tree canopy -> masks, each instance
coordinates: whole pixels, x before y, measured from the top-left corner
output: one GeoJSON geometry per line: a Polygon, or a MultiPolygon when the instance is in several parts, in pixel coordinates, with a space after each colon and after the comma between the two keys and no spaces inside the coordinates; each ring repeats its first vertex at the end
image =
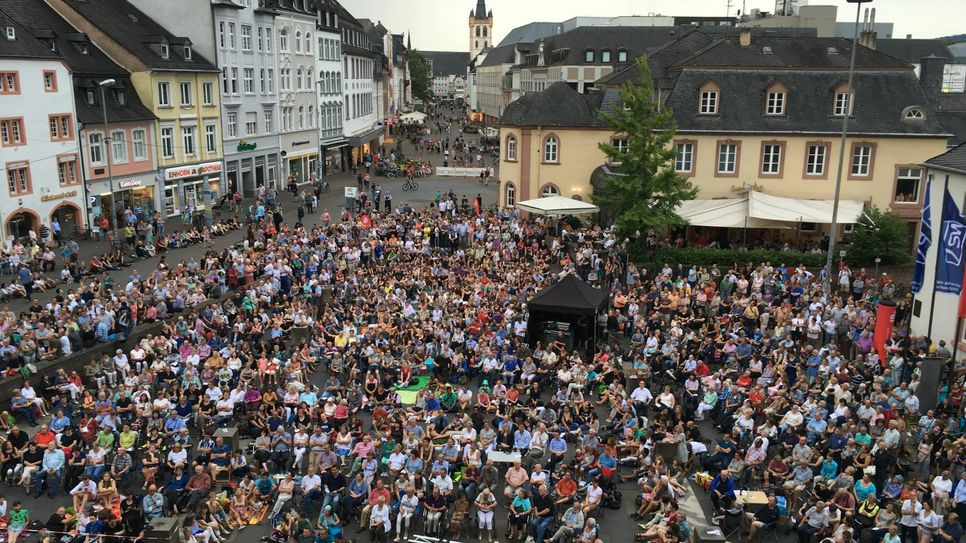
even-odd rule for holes
{"type": "Polygon", "coordinates": [[[410,81],[412,88],[412,95],[416,98],[424,102],[431,101],[433,97],[432,90],[432,78],[427,65],[422,56],[415,50],[410,50],[408,57],[410,76],[410,81]]]}
{"type": "Polygon", "coordinates": [[[598,146],[607,156],[610,164],[615,166],[616,173],[606,177],[603,188],[593,194],[593,202],[614,219],[619,235],[629,236],[635,233],[661,229],[684,223],[675,211],[683,200],[693,199],[698,190],[688,188],[686,179],[676,173],[672,165],[677,151],[671,144],[676,130],[670,109],[659,109],[652,90],[652,82],[646,58],[642,57],[637,62],[642,78],[641,84],[626,83],[619,91],[623,107],[602,115],[615,134],[615,140],[610,143],[602,143],[598,146]]]}

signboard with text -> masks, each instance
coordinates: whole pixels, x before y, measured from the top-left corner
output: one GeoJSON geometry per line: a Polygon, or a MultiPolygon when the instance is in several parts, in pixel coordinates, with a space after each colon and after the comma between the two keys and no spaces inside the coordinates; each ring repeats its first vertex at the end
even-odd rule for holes
{"type": "Polygon", "coordinates": [[[220,162],[212,162],[197,165],[169,168],[165,170],[165,180],[174,180],[186,178],[202,176],[214,173],[220,173],[224,165],[220,162]]]}

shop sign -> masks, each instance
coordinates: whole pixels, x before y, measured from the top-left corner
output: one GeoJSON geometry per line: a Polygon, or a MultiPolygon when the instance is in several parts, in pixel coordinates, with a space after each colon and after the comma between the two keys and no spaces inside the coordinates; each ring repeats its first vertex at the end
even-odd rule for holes
{"type": "Polygon", "coordinates": [[[256,149],[258,143],[250,143],[242,139],[237,146],[237,151],[251,151],[256,149]]]}
{"type": "Polygon", "coordinates": [[[291,143],[292,147],[295,147],[308,144],[311,142],[309,140],[305,140],[303,141],[295,141],[291,143]]]}
{"type": "Polygon", "coordinates": [[[45,194],[41,196],[41,201],[50,201],[73,197],[74,197],[78,194],[76,190],[72,190],[63,192],[50,194],[45,194]]]}
{"type": "Polygon", "coordinates": [[[165,169],[165,179],[170,181],[180,179],[199,176],[214,173],[220,173],[224,167],[221,162],[213,162],[197,165],[165,169]]]}
{"type": "Polygon", "coordinates": [[[141,179],[133,179],[131,180],[125,180],[119,182],[119,188],[123,189],[137,187],[141,186],[143,183],[141,179]]]}

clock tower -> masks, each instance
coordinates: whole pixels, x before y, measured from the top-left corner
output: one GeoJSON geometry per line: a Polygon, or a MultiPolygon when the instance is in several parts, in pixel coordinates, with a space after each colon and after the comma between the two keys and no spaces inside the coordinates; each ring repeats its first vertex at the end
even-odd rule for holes
{"type": "Polygon", "coordinates": [[[485,0],[478,0],[475,10],[471,11],[468,20],[469,42],[469,56],[472,61],[482,50],[493,46],[493,15],[492,10],[487,11],[485,4],[485,0]]]}

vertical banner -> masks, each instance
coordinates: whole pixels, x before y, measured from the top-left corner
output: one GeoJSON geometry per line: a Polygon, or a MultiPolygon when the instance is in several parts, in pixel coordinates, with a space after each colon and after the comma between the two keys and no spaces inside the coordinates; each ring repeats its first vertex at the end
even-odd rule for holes
{"type": "Polygon", "coordinates": [[[930,247],[932,242],[931,219],[931,175],[925,190],[925,198],[921,221],[913,279],[911,285],[911,290],[914,294],[918,294],[922,288],[924,280],[926,260],[926,256],[930,247]]]}
{"type": "Polygon", "coordinates": [[[963,285],[964,267],[963,250],[966,237],[966,226],[957,204],[947,189],[944,193],[939,251],[937,255],[937,274],[934,289],[938,292],[960,294],[963,285]]]}
{"type": "Polygon", "coordinates": [[[896,304],[890,300],[880,300],[877,309],[876,321],[873,338],[873,344],[879,355],[880,359],[880,363],[884,366],[887,362],[885,350],[885,342],[891,337],[895,316],[896,308],[896,304]]]}

